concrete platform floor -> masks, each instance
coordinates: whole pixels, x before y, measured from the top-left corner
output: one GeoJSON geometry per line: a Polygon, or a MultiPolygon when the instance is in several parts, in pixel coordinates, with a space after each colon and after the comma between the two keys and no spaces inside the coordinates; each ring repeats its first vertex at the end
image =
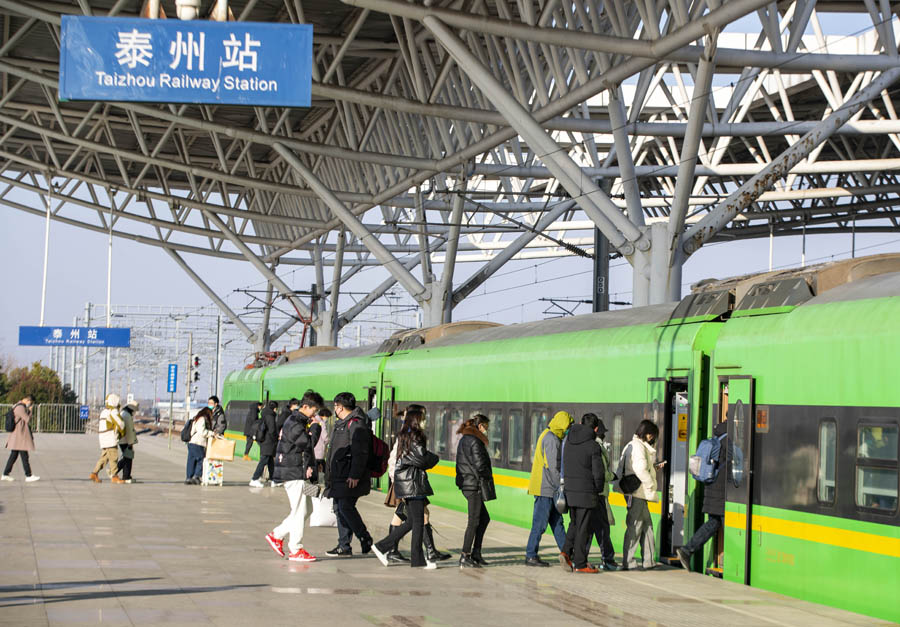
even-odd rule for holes
{"type": "MultiPolygon", "coordinates": [[[[41,481],[27,485],[17,463],[14,483],[0,482],[0,625],[152,624],[181,625],[322,625],[332,627],[363,625],[401,626],[448,625],[709,625],[734,627],[768,625],[876,625],[881,621],[674,569],[576,576],[556,566],[544,569],[526,568],[522,563],[527,531],[494,521],[487,531],[485,556],[492,564],[484,570],[460,570],[453,559],[431,572],[400,566],[385,568],[373,557],[327,558],[323,553],[336,544],[336,528],[311,528],[303,543],[320,561],[307,565],[279,559],[264,542],[264,535],[287,514],[287,500],[283,488],[250,489],[246,485],[254,464],[241,461],[226,464],[226,487],[183,486],[186,449],[175,434],[170,452],[163,437],[142,437],[136,448],[135,476],[142,482],[130,485],[95,484],[86,478],[98,456],[96,435],[37,435],[32,464],[41,481]]],[[[466,515],[433,507],[439,548],[459,551],[466,515]]],[[[375,538],[383,536],[391,513],[377,494],[361,501],[360,510],[375,538]]],[[[552,537],[546,534],[544,557],[555,562],[552,537]]]]}

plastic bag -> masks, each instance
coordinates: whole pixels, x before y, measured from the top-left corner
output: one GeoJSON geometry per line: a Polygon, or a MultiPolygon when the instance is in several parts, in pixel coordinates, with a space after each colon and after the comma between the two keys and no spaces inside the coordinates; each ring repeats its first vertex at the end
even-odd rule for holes
{"type": "Polygon", "coordinates": [[[310,527],[337,527],[337,519],[333,509],[333,499],[325,497],[312,497],[313,508],[309,520],[310,527]]]}

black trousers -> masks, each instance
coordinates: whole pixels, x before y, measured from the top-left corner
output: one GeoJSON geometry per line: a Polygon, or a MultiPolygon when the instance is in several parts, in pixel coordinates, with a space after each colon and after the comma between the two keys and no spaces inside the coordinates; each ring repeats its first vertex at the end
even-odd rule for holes
{"type": "Polygon", "coordinates": [[[600,549],[603,563],[615,562],[615,551],[611,541],[609,520],[606,508],[606,497],[599,496],[600,504],[595,508],[591,510],[590,519],[590,529],[588,535],[586,553],[589,553],[592,536],[596,537],[598,545],[600,549]]]}
{"type": "Polygon", "coordinates": [[[353,534],[360,540],[361,546],[366,542],[371,542],[372,539],[357,509],[356,504],[359,497],[352,497],[340,498],[336,497],[333,499],[334,507],[334,511],[336,515],[339,537],[338,541],[341,548],[350,549],[353,534]]]}
{"type": "Polygon", "coordinates": [[[249,456],[250,451],[252,447],[254,441],[252,437],[253,436],[246,436],[246,442],[245,447],[244,456],[249,456]]]}
{"type": "Polygon", "coordinates": [[[11,450],[3,475],[9,475],[17,458],[21,456],[22,464],[26,477],[30,477],[32,474],[29,459],[29,453],[26,451],[11,450]]]}
{"type": "Polygon", "coordinates": [[[268,476],[270,480],[273,480],[274,474],[274,468],[275,464],[273,455],[264,455],[260,454],[259,461],[252,478],[254,480],[258,480],[262,475],[264,468],[268,467],[268,476]]]}
{"type": "Polygon", "coordinates": [[[463,492],[468,504],[468,521],[464,536],[464,542],[462,550],[463,554],[471,554],[480,555],[482,550],[483,537],[487,527],[491,519],[483,500],[481,492],[463,492]]]}
{"type": "Polygon", "coordinates": [[[705,543],[716,534],[723,525],[723,516],[710,514],[707,521],[699,528],[684,546],[683,548],[687,553],[692,554],[702,548],[705,543]]]}
{"type": "Polygon", "coordinates": [[[133,450],[133,446],[128,444],[121,444],[119,445],[122,455],[118,462],[118,470],[121,471],[123,480],[128,480],[132,478],[133,458],[126,456],[126,451],[133,450]]]}
{"type": "Polygon", "coordinates": [[[590,515],[594,508],[570,507],[570,522],[566,536],[566,542],[563,550],[571,559],[576,570],[587,566],[588,546],[590,535],[590,515]]]}
{"type": "Polygon", "coordinates": [[[426,564],[423,547],[424,512],[426,503],[426,499],[405,499],[407,517],[400,526],[391,526],[390,534],[376,544],[379,551],[386,552],[390,551],[407,533],[412,532],[411,541],[411,557],[410,564],[414,567],[420,567],[426,564]]]}

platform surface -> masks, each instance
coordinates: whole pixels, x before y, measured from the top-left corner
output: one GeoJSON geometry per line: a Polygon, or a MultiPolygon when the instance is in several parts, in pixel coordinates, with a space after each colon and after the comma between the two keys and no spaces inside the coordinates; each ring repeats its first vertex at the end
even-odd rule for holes
{"type": "MultiPolygon", "coordinates": [[[[277,558],[262,538],[288,513],[287,499],[283,488],[251,489],[246,485],[255,463],[238,461],[225,464],[225,487],[183,486],[186,449],[175,434],[170,451],[163,437],[141,437],[136,449],[134,475],[141,483],[121,485],[91,483],[87,477],[99,454],[96,435],[38,435],[31,465],[41,481],[25,485],[19,463],[13,473],[17,481],[0,483],[0,625],[266,625],[384,626],[467,625],[650,625],[735,627],[769,625],[880,625],[882,621],[671,568],[590,575],[570,574],[556,564],[553,537],[545,534],[542,555],[555,564],[550,568],[527,568],[522,564],[528,531],[493,520],[485,538],[485,557],[492,565],[482,570],[459,570],[454,557],[434,572],[400,566],[385,568],[373,557],[328,558],[323,553],[336,545],[336,528],[309,528],[303,545],[321,561],[302,565],[277,558]]],[[[458,555],[465,525],[464,513],[433,507],[438,547],[458,555]]],[[[361,500],[359,508],[373,536],[384,536],[391,513],[378,494],[361,500]]]]}

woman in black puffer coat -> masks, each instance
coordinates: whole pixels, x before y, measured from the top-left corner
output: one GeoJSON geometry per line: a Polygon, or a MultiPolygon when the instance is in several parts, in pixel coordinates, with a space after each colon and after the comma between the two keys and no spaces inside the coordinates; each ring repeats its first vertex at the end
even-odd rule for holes
{"type": "Polygon", "coordinates": [[[418,410],[407,409],[398,439],[397,458],[393,479],[394,495],[405,502],[407,510],[407,518],[401,525],[391,527],[391,534],[373,545],[374,552],[383,565],[388,566],[387,553],[395,547],[401,538],[411,531],[411,566],[432,570],[437,568],[437,564],[426,559],[423,547],[424,513],[428,501],[427,497],[433,495],[426,471],[436,465],[439,460],[438,456],[426,449],[426,437],[422,427],[424,420],[424,413],[418,410]]]}
{"type": "Polygon", "coordinates": [[[460,568],[480,568],[488,563],[482,557],[483,536],[490,521],[490,517],[484,503],[496,498],[490,457],[486,449],[489,419],[480,413],[462,424],[457,433],[462,436],[458,444],[456,459],[456,484],[463,493],[468,503],[468,521],[460,561],[460,568]]]}

